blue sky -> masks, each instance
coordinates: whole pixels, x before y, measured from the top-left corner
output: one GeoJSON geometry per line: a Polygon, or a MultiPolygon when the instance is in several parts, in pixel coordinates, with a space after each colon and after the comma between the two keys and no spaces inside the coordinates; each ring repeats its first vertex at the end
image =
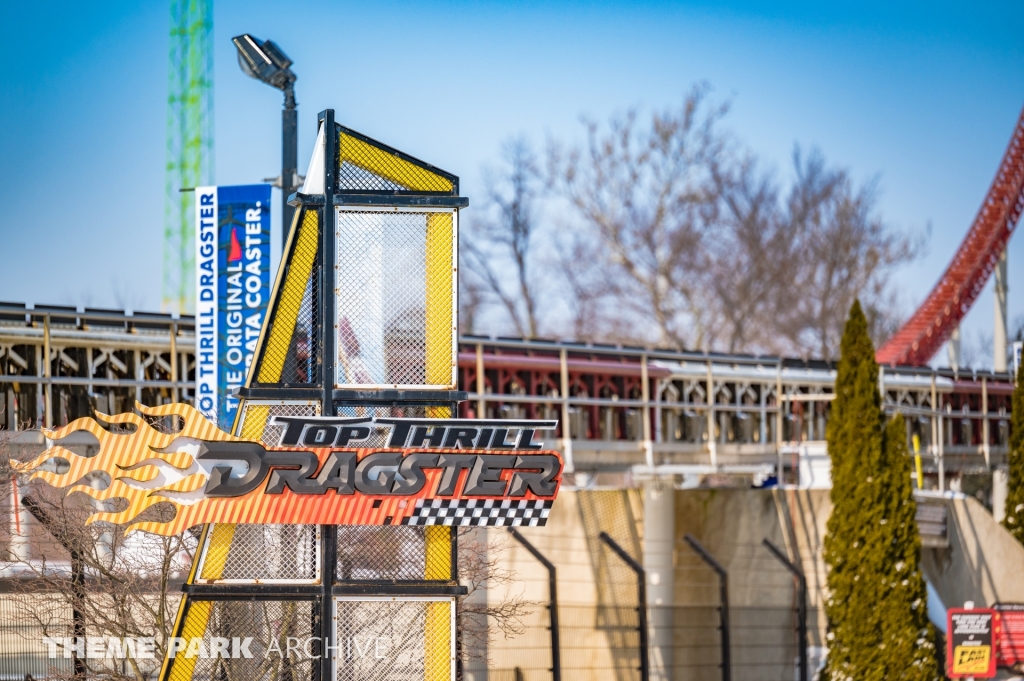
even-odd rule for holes
{"type": "MultiPolygon", "coordinates": [[[[275,40],[295,61],[300,118],[300,167],[304,167],[312,145],[316,111],[334,107],[339,121],[460,175],[470,201],[481,195],[480,166],[495,159],[502,139],[522,133],[540,144],[548,136],[578,136],[580,115],[601,119],[632,106],[662,108],[678,102],[695,81],[708,81],[716,98],[733,102],[726,125],[785,176],[794,144],[819,146],[831,161],[849,167],[859,180],[879,179],[881,213],[899,229],[918,230],[933,226],[927,255],[897,275],[907,313],[922,300],[947,264],[979,207],[1024,102],[1024,6],[1018,2],[972,3],[911,2],[555,3],[468,2],[420,3],[214,2],[215,180],[221,184],[250,183],[278,173],[280,94],[240,73],[229,37],[244,32],[275,40]]],[[[159,309],[160,298],[169,9],[165,3],[119,1],[99,3],[7,3],[1,28],[6,62],[0,101],[0,300],[159,309]]],[[[1010,318],[1024,314],[1024,241],[1010,243],[1010,318]]],[[[968,344],[991,331],[992,293],[986,292],[967,321],[968,344]]]]}

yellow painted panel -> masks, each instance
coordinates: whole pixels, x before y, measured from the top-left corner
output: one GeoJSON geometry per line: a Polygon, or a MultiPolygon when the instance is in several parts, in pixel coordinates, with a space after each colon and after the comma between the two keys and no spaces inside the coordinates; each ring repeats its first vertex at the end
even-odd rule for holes
{"type": "Polygon", "coordinates": [[[425,531],[425,572],[424,579],[429,580],[449,580],[453,579],[451,572],[451,529],[446,526],[426,526],[425,531]]]}
{"type": "Polygon", "coordinates": [[[452,418],[452,412],[449,407],[441,406],[427,406],[425,409],[425,418],[452,418]]]}
{"type": "MultiPolygon", "coordinates": [[[[190,601],[184,625],[181,631],[181,637],[187,640],[191,638],[198,638],[204,635],[209,618],[212,605],[211,601],[190,601]]],[[[196,664],[200,659],[198,655],[190,658],[180,655],[170,661],[170,673],[167,677],[168,681],[192,681],[193,674],[196,664]]]]}
{"type": "Polygon", "coordinates": [[[248,404],[244,404],[240,406],[245,410],[245,416],[242,425],[240,436],[244,439],[261,443],[266,425],[269,418],[270,410],[270,405],[248,404]]]}
{"type": "Polygon", "coordinates": [[[339,142],[339,163],[347,162],[368,172],[375,174],[412,191],[452,192],[455,188],[450,180],[356,138],[342,133],[339,142]]]}
{"type": "Polygon", "coordinates": [[[451,386],[453,382],[453,344],[455,317],[453,280],[454,274],[454,264],[453,213],[427,213],[425,305],[426,317],[425,341],[426,383],[430,385],[440,385],[451,386]]]}
{"type": "Polygon", "coordinates": [[[451,671],[452,660],[451,645],[451,603],[447,601],[434,601],[426,603],[425,623],[425,648],[424,675],[425,681],[448,681],[452,678],[451,671]]]}
{"type": "Polygon", "coordinates": [[[216,580],[222,577],[227,561],[235,530],[235,524],[215,524],[209,535],[208,545],[200,578],[204,580],[216,580]]]}
{"type": "Polygon", "coordinates": [[[280,383],[285,360],[292,340],[299,311],[308,281],[316,259],[319,232],[318,225],[318,213],[314,210],[307,210],[304,215],[297,236],[298,240],[289,262],[282,291],[272,313],[273,317],[270,321],[270,333],[256,379],[261,383],[280,383]]]}

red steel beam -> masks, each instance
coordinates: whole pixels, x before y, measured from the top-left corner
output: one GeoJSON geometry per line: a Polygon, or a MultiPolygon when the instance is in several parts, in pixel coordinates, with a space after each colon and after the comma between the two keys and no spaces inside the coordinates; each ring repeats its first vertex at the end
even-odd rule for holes
{"type": "Polygon", "coordinates": [[[895,366],[900,365],[924,366],[949,338],[981,293],[1011,235],[1024,207],[1024,112],[1022,112],[993,183],[971,227],[947,269],[924,302],[907,322],[875,353],[879,364],[895,366]]]}

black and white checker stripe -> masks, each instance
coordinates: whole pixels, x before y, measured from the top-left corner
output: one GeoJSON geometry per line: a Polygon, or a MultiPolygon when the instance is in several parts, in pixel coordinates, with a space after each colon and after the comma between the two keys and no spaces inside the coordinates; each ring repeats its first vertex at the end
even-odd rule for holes
{"type": "Polygon", "coordinates": [[[451,526],[545,526],[553,500],[508,500],[461,499],[455,500],[441,499],[425,500],[421,499],[416,502],[414,513],[403,520],[403,524],[415,526],[440,525],[451,526]]]}

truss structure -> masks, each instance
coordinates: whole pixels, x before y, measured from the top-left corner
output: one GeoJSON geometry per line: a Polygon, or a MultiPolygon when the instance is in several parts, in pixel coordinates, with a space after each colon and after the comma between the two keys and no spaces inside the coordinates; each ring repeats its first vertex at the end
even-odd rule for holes
{"type": "Polygon", "coordinates": [[[194,194],[188,189],[213,183],[213,103],[212,0],[171,0],[170,13],[171,24],[169,56],[163,264],[162,305],[164,311],[182,314],[192,311],[194,290],[194,194]]]}

